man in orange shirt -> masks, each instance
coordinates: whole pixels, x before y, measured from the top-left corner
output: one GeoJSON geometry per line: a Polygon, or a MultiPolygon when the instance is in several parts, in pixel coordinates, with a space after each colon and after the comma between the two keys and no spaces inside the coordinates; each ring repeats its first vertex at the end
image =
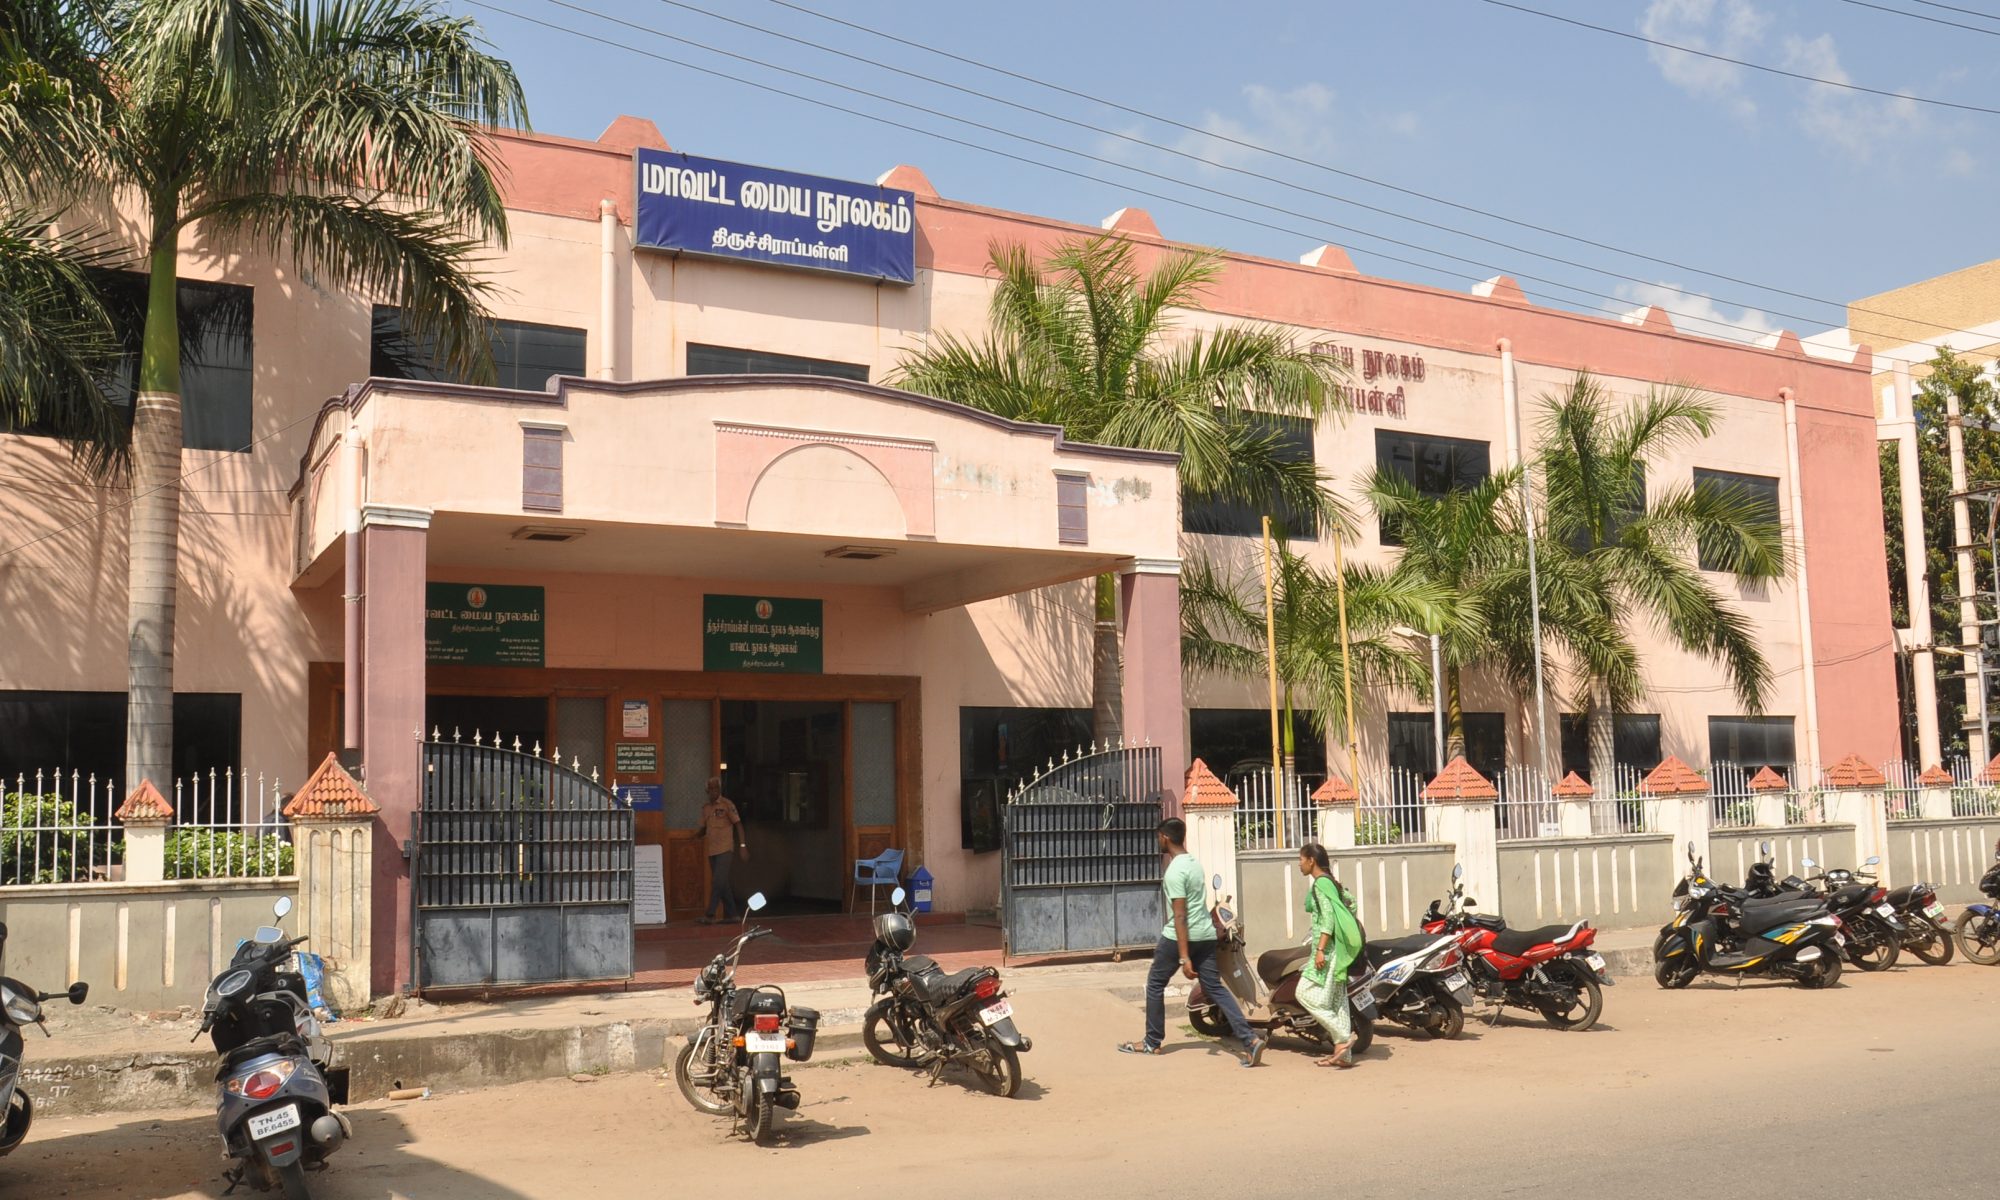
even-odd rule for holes
{"type": "Polygon", "coordinates": [[[743,835],[740,815],[735,805],[722,794],[720,777],[711,777],[707,784],[707,799],[701,814],[706,850],[711,870],[711,891],[702,924],[726,923],[739,917],[739,908],[731,886],[732,850],[747,860],[748,852],[747,841],[743,835]],[[721,916],[713,915],[720,906],[721,916]]]}

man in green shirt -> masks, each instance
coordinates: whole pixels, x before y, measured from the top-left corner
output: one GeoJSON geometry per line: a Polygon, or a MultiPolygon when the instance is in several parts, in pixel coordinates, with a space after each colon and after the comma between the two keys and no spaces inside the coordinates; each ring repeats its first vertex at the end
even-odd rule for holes
{"type": "Polygon", "coordinates": [[[1218,934],[1209,910],[1205,877],[1199,862],[1186,850],[1186,824],[1179,818],[1168,818],[1156,830],[1161,854],[1170,858],[1161,883],[1168,920],[1157,943],[1146,990],[1146,1034],[1143,1042],[1120,1045],[1121,1052],[1148,1055],[1157,1054],[1165,1035],[1165,987],[1177,969],[1190,981],[1198,979],[1245,1049],[1242,1066],[1257,1067],[1269,1040],[1254,1034],[1233,997],[1221,980],[1217,959],[1218,934]]]}

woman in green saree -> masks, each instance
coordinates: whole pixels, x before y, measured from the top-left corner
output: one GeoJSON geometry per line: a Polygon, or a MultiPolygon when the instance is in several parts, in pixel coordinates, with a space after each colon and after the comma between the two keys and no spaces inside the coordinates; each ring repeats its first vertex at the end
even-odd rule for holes
{"type": "Polygon", "coordinates": [[[1352,1034],[1346,984],[1348,970],[1361,951],[1361,927],[1343,900],[1341,889],[1332,877],[1326,849],[1317,843],[1307,843],[1300,849],[1299,870],[1311,880],[1305,904],[1312,928],[1307,943],[1312,956],[1302,969],[1298,999],[1328,1033],[1334,1044],[1334,1053],[1318,1060],[1318,1066],[1342,1068],[1354,1067],[1352,1034]]]}

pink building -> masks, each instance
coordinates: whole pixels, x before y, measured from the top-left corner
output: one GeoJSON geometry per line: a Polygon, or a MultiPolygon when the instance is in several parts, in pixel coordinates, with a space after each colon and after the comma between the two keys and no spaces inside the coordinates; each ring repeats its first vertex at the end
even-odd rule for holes
{"type": "MultiPolygon", "coordinates": [[[[671,916],[698,912],[707,887],[694,815],[712,771],[746,808],[757,853],[741,882],[807,906],[850,907],[850,861],[893,846],[934,872],[940,909],[991,908],[999,888],[992,801],[1042,760],[1088,736],[1092,576],[1122,575],[1127,734],[1165,746],[1170,778],[1196,752],[1218,769],[1267,753],[1260,680],[1181,677],[1176,575],[1191,546],[1248,565],[1256,547],[1241,514],[1181,509],[1172,457],[1094,447],[882,386],[904,352],[928,333],[984,326],[989,244],[1006,239],[1041,249],[1097,230],[943,198],[907,165],[845,192],[880,202],[825,209],[772,173],[679,163],[651,122],[621,117],[598,142],[506,136],[514,244],[494,259],[503,390],[444,383],[372,297],[333,294],[275,262],[186,248],[181,267],[188,304],[247,303],[243,328],[219,327],[188,374],[187,480],[178,638],[179,769],[237,765],[296,779],[328,751],[358,747],[393,850],[416,802],[418,731],[519,737],[659,794],[639,819],[639,842],[662,846],[671,916]],[[721,196],[762,214],[741,230],[685,226],[721,196]],[[759,234],[765,218],[811,221],[822,237],[759,234]],[[634,222],[641,189],[666,217],[634,222]],[[637,234],[690,252],[634,246],[637,234]]],[[[1294,263],[1232,254],[1206,311],[1186,314],[1187,326],[1248,319],[1289,327],[1353,367],[1348,413],[1297,438],[1344,490],[1379,462],[1442,483],[1532,454],[1538,399],[1587,369],[1624,397],[1665,381],[1697,384],[1723,405],[1723,428],[1660,469],[1657,487],[1716,470],[1767,490],[1794,535],[1802,568],[1793,581],[1758,590],[1712,574],[1758,630],[1777,679],[1762,714],[1745,714],[1714,668],[1652,640],[1644,645],[1651,707],[1621,722],[1621,754],[1752,763],[1893,757],[1898,733],[1869,358],[1814,359],[1790,333],[1761,348],[1684,335],[1657,309],[1610,321],[1531,305],[1505,277],[1462,294],[1359,275],[1339,248],[1317,247],[1294,263]]],[[[0,559],[9,636],[0,642],[0,772],[60,767],[121,771],[125,529],[118,493],[84,477],[48,438],[0,435],[0,507],[13,551],[0,559]]],[[[1466,701],[1477,766],[1531,762],[1538,751],[1532,701],[1476,678],[1466,701]]],[[[1369,760],[1432,770],[1429,696],[1371,694],[1360,736],[1369,760]]],[[[378,851],[378,919],[408,912],[399,855],[378,851]]],[[[1104,223],[1152,256],[1172,248],[1143,212],[1126,208],[1104,223]]],[[[1393,556],[1369,527],[1350,556],[1393,556]]],[[[382,950],[378,985],[408,962],[382,950]]],[[[1564,739],[1547,730],[1551,770],[1564,739]]]]}

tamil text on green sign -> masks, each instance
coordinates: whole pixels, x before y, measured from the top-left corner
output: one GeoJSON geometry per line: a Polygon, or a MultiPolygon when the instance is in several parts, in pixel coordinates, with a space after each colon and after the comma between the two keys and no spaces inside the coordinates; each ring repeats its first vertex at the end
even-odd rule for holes
{"type": "Polygon", "coordinates": [[[540,587],[433,582],[427,585],[426,626],[426,658],[429,663],[483,666],[517,666],[540,667],[544,665],[544,589],[540,587]]]}
{"type": "Polygon", "coordinates": [[[823,602],[815,600],[710,594],[704,597],[703,618],[704,670],[713,671],[816,674],[822,672],[824,633],[823,602]]]}

